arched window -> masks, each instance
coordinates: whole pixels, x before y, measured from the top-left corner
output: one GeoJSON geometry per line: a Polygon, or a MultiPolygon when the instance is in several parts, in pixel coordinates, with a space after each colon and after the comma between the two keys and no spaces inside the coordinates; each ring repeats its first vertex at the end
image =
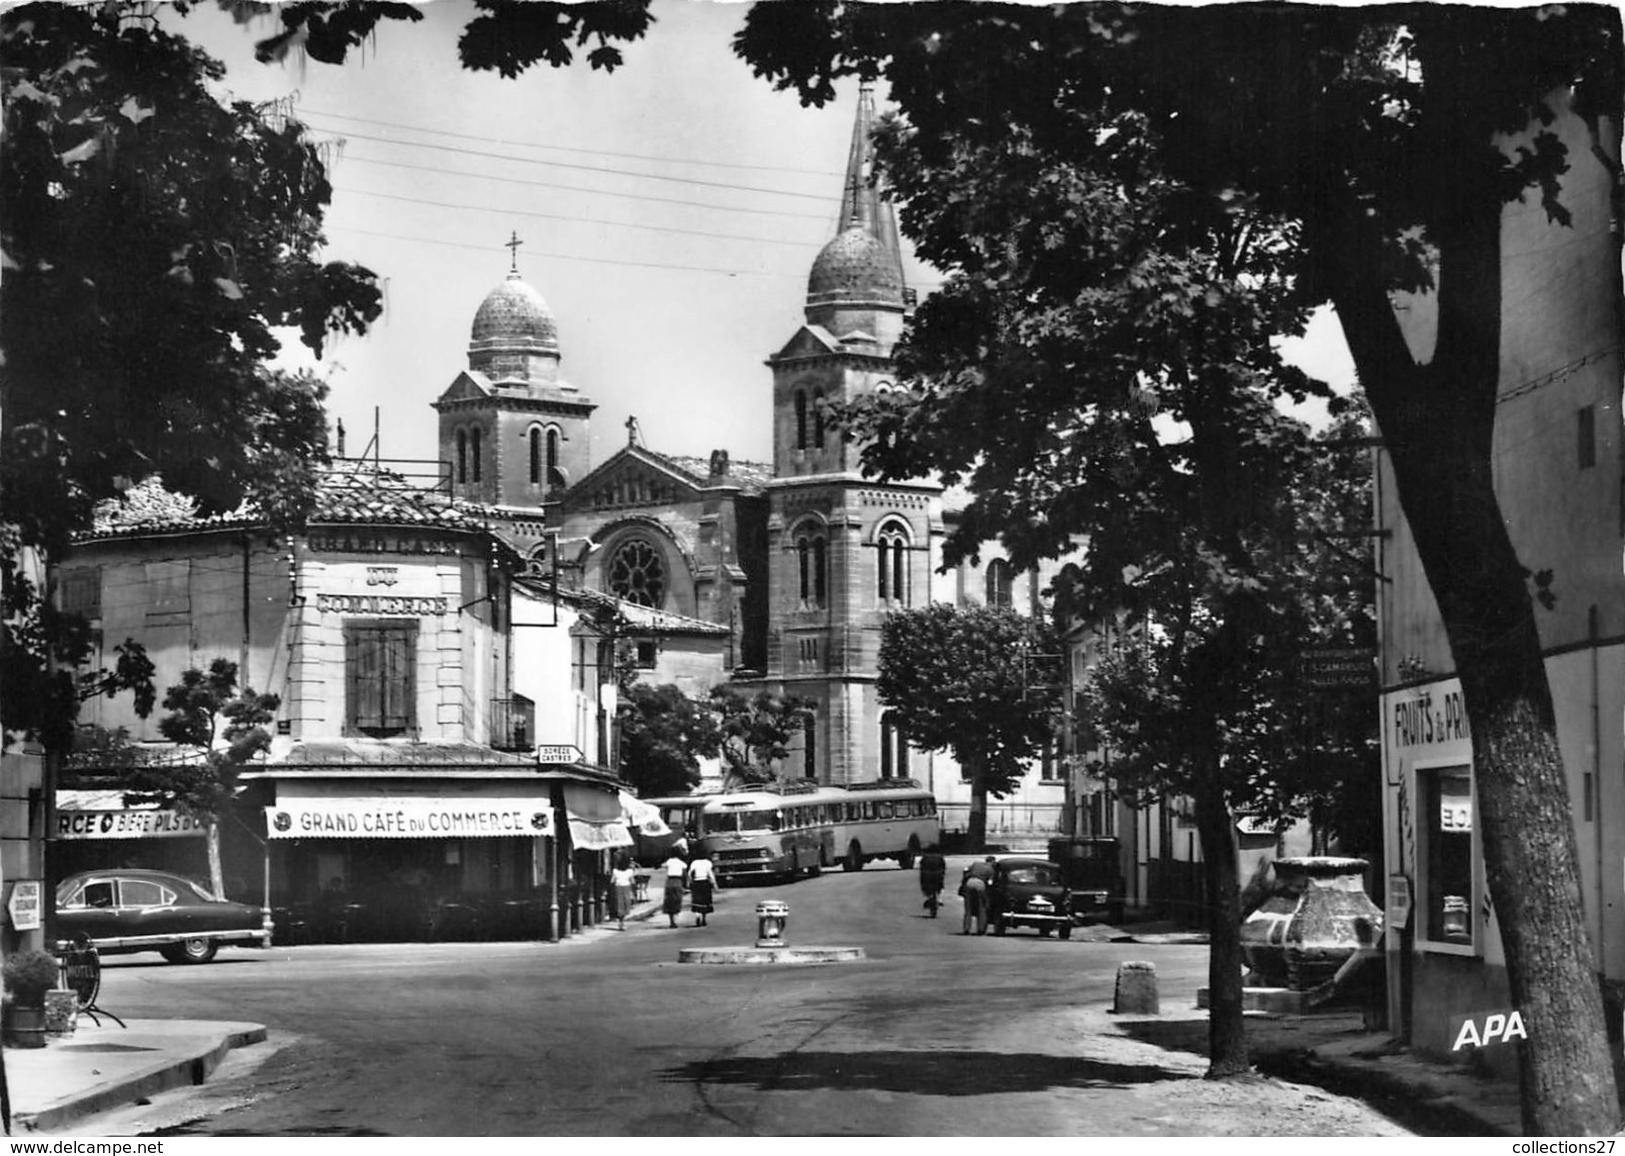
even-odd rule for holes
{"type": "Polygon", "coordinates": [[[467,435],[464,430],[458,429],[455,434],[456,452],[457,481],[462,484],[468,480],[467,456],[468,452],[468,444],[467,435]]]}
{"type": "Polygon", "coordinates": [[[1012,604],[1012,584],[1013,572],[1009,562],[1003,559],[993,559],[988,564],[985,574],[985,601],[987,606],[1009,608],[1012,604]]]}
{"type": "Polygon", "coordinates": [[[560,432],[555,428],[551,428],[547,431],[546,446],[546,466],[548,485],[562,487],[564,483],[564,476],[559,467],[560,441],[560,432]]]}
{"type": "Polygon", "coordinates": [[[824,449],[826,431],[824,398],[824,394],[820,391],[815,394],[813,401],[814,430],[813,447],[817,449],[824,449]]]}
{"type": "Polygon", "coordinates": [[[802,725],[804,741],[804,776],[808,778],[816,778],[816,717],[813,712],[809,711],[802,715],[802,725]]]}
{"type": "Polygon", "coordinates": [[[796,448],[803,451],[807,446],[807,397],[804,391],[795,392],[794,401],[796,428],[796,448]]]}
{"type": "Polygon", "coordinates": [[[528,433],[529,479],[531,484],[539,484],[541,480],[541,433],[539,429],[533,427],[528,433]]]}
{"type": "Polygon", "coordinates": [[[909,601],[909,541],[906,530],[900,523],[892,522],[882,527],[877,536],[877,591],[880,602],[907,605],[909,601]]]}
{"type": "Polygon", "coordinates": [[[892,715],[888,713],[881,718],[881,760],[880,775],[881,779],[905,778],[909,776],[909,763],[908,744],[901,727],[897,725],[892,715]]]}
{"type": "Polygon", "coordinates": [[[482,458],[481,449],[482,431],[476,426],[471,432],[471,442],[470,447],[472,462],[472,480],[477,483],[481,481],[482,469],[482,458]]]}
{"type": "Polygon", "coordinates": [[[659,609],[664,603],[667,582],[664,563],[660,554],[653,545],[640,539],[634,539],[619,547],[611,557],[608,568],[608,580],[611,591],[623,600],[659,609]]]}
{"type": "Polygon", "coordinates": [[[795,546],[797,557],[800,601],[803,609],[822,608],[827,604],[827,540],[812,526],[797,535],[795,546]]]}

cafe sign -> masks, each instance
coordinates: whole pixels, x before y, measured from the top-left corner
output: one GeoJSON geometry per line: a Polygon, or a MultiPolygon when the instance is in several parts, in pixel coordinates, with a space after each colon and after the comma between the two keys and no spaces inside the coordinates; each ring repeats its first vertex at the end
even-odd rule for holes
{"type": "Polygon", "coordinates": [[[337,838],[537,837],[554,835],[553,813],[548,801],[536,798],[453,798],[398,796],[296,798],[265,808],[267,832],[271,839],[337,838]]]}

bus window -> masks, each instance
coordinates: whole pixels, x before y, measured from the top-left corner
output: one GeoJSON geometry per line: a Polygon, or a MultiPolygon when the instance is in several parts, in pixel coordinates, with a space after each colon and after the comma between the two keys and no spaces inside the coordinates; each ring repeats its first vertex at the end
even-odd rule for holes
{"type": "Polygon", "coordinates": [[[865,820],[872,820],[874,817],[874,805],[872,801],[865,801],[861,806],[861,818],[865,820]]]}
{"type": "Polygon", "coordinates": [[[881,801],[874,804],[875,819],[889,819],[893,818],[894,814],[893,804],[888,801],[881,801]]]}
{"type": "Polygon", "coordinates": [[[740,824],[738,829],[742,831],[761,830],[770,830],[774,831],[782,829],[783,819],[783,813],[779,811],[750,811],[736,814],[740,824]]]}

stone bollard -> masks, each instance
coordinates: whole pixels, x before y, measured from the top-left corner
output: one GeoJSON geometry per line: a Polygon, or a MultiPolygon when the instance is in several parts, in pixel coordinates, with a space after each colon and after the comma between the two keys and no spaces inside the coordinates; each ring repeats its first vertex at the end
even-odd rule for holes
{"type": "Polygon", "coordinates": [[[1128,961],[1120,964],[1117,972],[1113,1012],[1120,1014],[1158,1014],[1160,1009],[1155,964],[1151,962],[1137,961],[1128,961]]]}
{"type": "Polygon", "coordinates": [[[760,948],[773,948],[785,946],[784,934],[787,921],[788,907],[785,902],[769,900],[758,903],[756,910],[759,931],[756,946],[760,948]]]}

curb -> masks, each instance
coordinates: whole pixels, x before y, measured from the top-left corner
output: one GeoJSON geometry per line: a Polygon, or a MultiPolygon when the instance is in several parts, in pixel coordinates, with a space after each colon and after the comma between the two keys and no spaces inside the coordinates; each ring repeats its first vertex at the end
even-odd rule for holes
{"type": "Polygon", "coordinates": [[[263,1025],[246,1025],[227,1033],[218,1042],[187,1054],[172,1056],[81,1095],[71,1096],[34,1112],[18,1112],[12,1119],[13,1137],[20,1133],[58,1129],[82,1119],[179,1086],[202,1084],[232,1049],[266,1041],[268,1033],[263,1025]]]}
{"type": "Polygon", "coordinates": [[[1364,1101],[1398,1123],[1420,1130],[1419,1135],[1478,1137],[1508,1137],[1522,1135],[1491,1122],[1450,1092],[1434,1088],[1398,1072],[1389,1072],[1373,1067],[1354,1067],[1319,1057],[1313,1050],[1298,1049],[1254,1056],[1254,1065],[1261,1073],[1293,1083],[1307,1084],[1364,1101]]]}

